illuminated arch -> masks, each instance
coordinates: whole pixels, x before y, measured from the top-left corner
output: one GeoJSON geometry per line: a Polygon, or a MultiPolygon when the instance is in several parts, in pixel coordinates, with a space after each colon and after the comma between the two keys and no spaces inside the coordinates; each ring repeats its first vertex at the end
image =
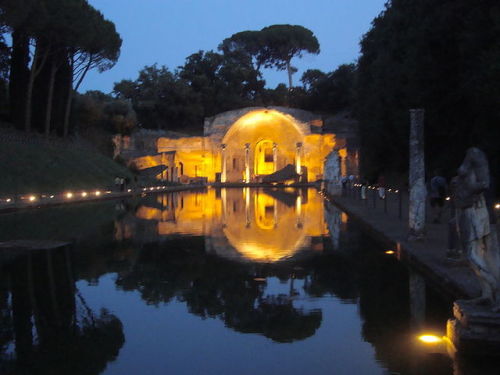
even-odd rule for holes
{"type": "Polygon", "coordinates": [[[225,148],[225,162],[228,167],[225,176],[225,181],[255,181],[262,176],[270,174],[284,167],[288,164],[296,164],[297,144],[302,144],[308,132],[308,125],[300,122],[292,116],[273,109],[259,109],[250,111],[240,117],[229,127],[222,140],[225,148]]]}
{"type": "Polygon", "coordinates": [[[251,137],[254,143],[262,139],[269,138],[265,135],[270,134],[275,135],[289,132],[291,136],[302,139],[307,134],[303,124],[299,123],[294,117],[272,109],[259,109],[247,113],[234,122],[224,135],[222,143],[227,144],[243,135],[244,140],[239,143],[242,145],[251,141],[251,137]]]}

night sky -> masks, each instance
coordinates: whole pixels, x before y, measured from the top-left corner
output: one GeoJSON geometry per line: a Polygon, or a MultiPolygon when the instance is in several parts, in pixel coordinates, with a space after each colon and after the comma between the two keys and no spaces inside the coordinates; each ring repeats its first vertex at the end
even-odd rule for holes
{"type": "MultiPolygon", "coordinates": [[[[359,41],[363,34],[369,30],[372,21],[384,8],[385,0],[211,0],[89,0],[89,3],[102,12],[106,18],[114,22],[123,40],[120,59],[114,68],[104,73],[90,72],[80,88],[81,93],[90,90],[112,91],[114,82],[124,79],[136,79],[140,69],[147,65],[157,64],[164,65],[172,70],[183,64],[187,56],[200,50],[216,50],[219,42],[237,32],[247,30],[259,30],[264,27],[275,24],[301,25],[311,30],[319,40],[321,51],[319,55],[306,55],[301,59],[294,59],[291,63],[300,70],[294,76],[294,84],[298,84],[303,71],[316,68],[326,72],[334,70],[339,64],[355,62],[359,54],[359,41]]],[[[277,84],[287,82],[286,73],[267,70],[263,73],[268,87],[274,88],[277,84]]]]}

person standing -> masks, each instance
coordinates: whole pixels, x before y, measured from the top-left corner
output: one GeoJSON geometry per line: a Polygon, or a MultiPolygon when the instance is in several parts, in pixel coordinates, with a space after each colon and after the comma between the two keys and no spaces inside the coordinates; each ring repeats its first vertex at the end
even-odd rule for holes
{"type": "Polygon", "coordinates": [[[429,195],[431,208],[433,215],[433,223],[440,223],[444,204],[446,196],[447,187],[447,183],[445,178],[441,174],[441,169],[435,169],[433,176],[430,181],[429,186],[429,195]]]}
{"type": "Polygon", "coordinates": [[[377,182],[378,188],[377,187],[379,198],[381,199],[385,199],[385,179],[383,175],[380,175],[377,182]]]}

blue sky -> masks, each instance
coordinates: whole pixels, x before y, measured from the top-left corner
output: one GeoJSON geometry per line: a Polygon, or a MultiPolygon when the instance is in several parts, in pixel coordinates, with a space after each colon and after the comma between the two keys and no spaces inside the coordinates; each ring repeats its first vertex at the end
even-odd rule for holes
{"type": "MultiPolygon", "coordinates": [[[[277,24],[301,25],[313,31],[320,43],[321,51],[319,55],[306,55],[301,59],[296,59],[291,63],[300,70],[294,76],[294,83],[298,83],[303,71],[313,68],[331,72],[340,64],[354,62],[359,54],[359,41],[363,34],[370,29],[371,22],[384,8],[385,0],[192,0],[88,0],[92,5],[103,13],[106,18],[114,22],[123,40],[120,59],[114,68],[104,73],[93,71],[88,74],[79,91],[96,90],[111,92],[114,83],[124,79],[137,79],[138,71],[145,66],[155,64],[164,65],[173,70],[184,63],[186,57],[200,50],[216,50],[219,43],[224,39],[239,31],[248,30],[258,30],[266,26],[277,24]]],[[[286,73],[267,70],[263,72],[268,87],[274,87],[278,84],[287,82],[286,73]]]]}

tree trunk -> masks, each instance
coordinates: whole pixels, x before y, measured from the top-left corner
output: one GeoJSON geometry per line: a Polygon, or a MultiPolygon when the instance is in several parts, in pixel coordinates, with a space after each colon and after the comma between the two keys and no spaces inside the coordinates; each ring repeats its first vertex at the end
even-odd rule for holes
{"type": "Polygon", "coordinates": [[[64,117],[63,128],[63,136],[65,139],[68,135],[69,129],[69,121],[71,110],[73,95],[73,93],[72,80],[69,80],[68,89],[67,99],[65,107],[64,117]]]}
{"type": "Polygon", "coordinates": [[[30,74],[28,66],[29,62],[29,37],[21,30],[15,30],[12,34],[12,47],[10,67],[9,84],[10,112],[11,120],[18,129],[24,129],[24,121],[26,100],[27,88],[30,74]]]}
{"type": "Polygon", "coordinates": [[[89,55],[89,61],[87,65],[84,69],[75,87],[73,89],[73,82],[74,68],[75,70],[74,63],[74,55],[71,59],[70,69],[72,70],[72,77],[69,81],[68,88],[68,97],[67,101],[64,115],[63,132],[63,137],[66,138],[69,132],[69,121],[73,96],[73,92],[77,90],[81,84],[85,76],[90,69],[93,61],[93,55],[89,55]]]}
{"type": "Polygon", "coordinates": [[[293,89],[292,88],[292,69],[290,60],[289,59],[286,63],[286,67],[288,75],[289,86],[289,90],[293,89]]]}
{"type": "Polygon", "coordinates": [[[52,113],[53,96],[55,80],[55,76],[57,71],[57,66],[53,60],[51,64],[49,84],[47,98],[47,103],[46,108],[44,132],[46,137],[48,138],[50,134],[51,117],[52,113]]]}
{"type": "Polygon", "coordinates": [[[35,53],[33,60],[33,66],[30,72],[28,85],[26,95],[25,105],[24,120],[24,129],[27,133],[31,130],[32,108],[32,99],[33,89],[35,77],[35,69],[36,65],[38,52],[35,53]]]}

